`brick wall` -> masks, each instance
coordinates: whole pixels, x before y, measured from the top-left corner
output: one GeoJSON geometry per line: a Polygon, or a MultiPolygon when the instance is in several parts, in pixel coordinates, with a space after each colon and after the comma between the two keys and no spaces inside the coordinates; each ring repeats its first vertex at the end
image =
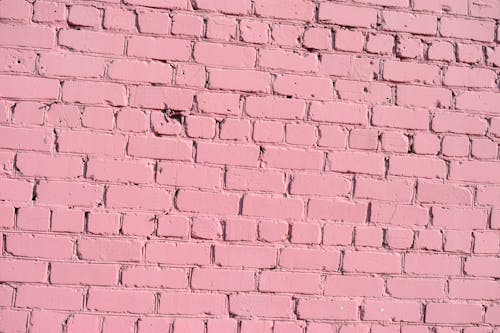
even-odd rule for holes
{"type": "Polygon", "coordinates": [[[500,90],[500,1],[494,0],[169,0],[0,0],[0,332],[174,333],[500,333],[500,90]]]}

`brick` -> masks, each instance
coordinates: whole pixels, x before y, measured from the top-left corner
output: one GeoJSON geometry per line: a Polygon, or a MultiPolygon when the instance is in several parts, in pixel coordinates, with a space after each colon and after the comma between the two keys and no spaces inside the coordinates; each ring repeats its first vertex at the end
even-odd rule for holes
{"type": "Polygon", "coordinates": [[[124,153],[126,141],[124,136],[120,135],[113,135],[98,133],[87,131],[74,131],[62,130],[58,132],[58,150],[61,152],[69,152],[93,155],[104,155],[116,157],[122,156],[124,153]]]}
{"type": "Polygon", "coordinates": [[[440,71],[439,66],[407,62],[385,61],[384,65],[383,75],[385,80],[397,82],[415,83],[419,83],[437,85],[441,83],[440,71]]]}
{"type": "Polygon", "coordinates": [[[144,313],[151,313],[154,309],[154,302],[155,298],[153,293],[151,291],[139,290],[129,290],[90,288],[88,297],[87,306],[91,310],[115,312],[144,313]]]}
{"type": "Polygon", "coordinates": [[[172,27],[171,31],[173,35],[177,35],[196,36],[200,37],[203,34],[204,22],[202,17],[193,15],[175,14],[172,20],[172,27]]]}
{"type": "Polygon", "coordinates": [[[390,35],[382,34],[376,33],[378,34],[369,34],[367,39],[366,48],[367,52],[372,53],[384,55],[391,54],[394,47],[394,37],[390,35]]]}
{"type": "Polygon", "coordinates": [[[417,14],[400,12],[388,11],[384,11],[382,14],[384,19],[384,23],[383,28],[388,31],[398,31],[411,33],[415,34],[430,35],[435,35],[437,31],[437,20],[436,16],[429,15],[425,14],[417,14]]]}
{"type": "Polygon", "coordinates": [[[282,172],[274,171],[255,171],[250,169],[236,168],[228,168],[225,175],[225,187],[228,189],[252,191],[258,191],[282,193],[285,192],[285,176],[282,172]]]}
{"type": "Polygon", "coordinates": [[[106,8],[103,22],[104,28],[111,30],[118,30],[129,31],[133,32],[136,31],[136,15],[133,11],[127,10],[123,10],[116,8],[106,8]]]}
{"type": "Polygon", "coordinates": [[[106,239],[102,238],[98,239],[88,238],[83,238],[77,241],[77,252],[80,258],[89,260],[112,261],[132,261],[137,262],[141,257],[141,250],[142,246],[139,242],[131,240],[111,239],[106,239]]]}
{"type": "Polygon", "coordinates": [[[22,285],[17,289],[16,306],[20,307],[41,308],[55,310],[81,310],[83,304],[84,290],[79,288],[56,287],[31,285],[22,285]]]}
{"type": "Polygon", "coordinates": [[[39,71],[41,75],[48,76],[77,77],[84,78],[99,78],[104,76],[105,64],[104,59],[93,57],[71,54],[42,53],[39,62],[39,71]]]}
{"type": "Polygon", "coordinates": [[[196,0],[195,3],[197,9],[201,9],[203,10],[220,12],[228,14],[247,14],[251,9],[251,4],[250,0],[232,1],[234,2],[229,3],[219,0],[215,1],[207,0],[196,0]]]}
{"type": "Polygon", "coordinates": [[[471,69],[466,67],[453,66],[449,66],[446,71],[444,77],[443,84],[450,86],[468,87],[481,88],[492,88],[496,87],[496,73],[488,69],[476,68],[471,69]]]}
{"type": "Polygon", "coordinates": [[[209,69],[209,87],[218,90],[230,90],[259,93],[260,92],[265,93],[269,93],[271,80],[269,73],[259,71],[247,70],[246,71],[229,69],[209,69]]]}
{"type": "Polygon", "coordinates": [[[329,320],[353,320],[357,318],[358,310],[356,301],[348,300],[313,299],[302,299],[298,301],[297,314],[300,319],[329,320]]]}
{"type": "Polygon", "coordinates": [[[277,49],[275,50],[261,50],[259,53],[259,66],[275,70],[283,70],[299,72],[313,72],[317,71],[319,62],[317,56],[311,53],[296,53],[277,49]]]}
{"type": "Polygon", "coordinates": [[[349,147],[354,149],[369,150],[376,150],[378,146],[379,134],[377,130],[371,129],[351,129],[349,137],[349,147]]]}
{"type": "Polygon", "coordinates": [[[453,180],[459,180],[469,182],[496,183],[500,182],[499,178],[498,165],[493,162],[469,161],[465,161],[461,162],[452,162],[450,166],[450,174],[449,178],[453,180]]]}
{"type": "Polygon", "coordinates": [[[34,8],[33,21],[38,22],[62,22],[66,20],[66,7],[64,3],[60,3],[45,1],[39,1],[34,4],[34,8]]]}
{"type": "Polygon", "coordinates": [[[470,276],[491,277],[496,278],[500,277],[500,270],[498,265],[499,261],[497,257],[481,257],[478,256],[474,257],[468,257],[465,262],[464,269],[465,273],[470,276]]]}
{"type": "Polygon", "coordinates": [[[420,202],[427,203],[434,203],[446,205],[447,204],[470,205],[472,201],[472,193],[466,188],[453,185],[449,184],[445,184],[437,182],[418,181],[417,197],[420,202]]]}
{"type": "Polygon", "coordinates": [[[58,80],[34,77],[29,77],[5,75],[0,75],[0,97],[18,99],[52,100],[58,98],[60,89],[60,85],[58,80]]]}
{"type": "Polygon", "coordinates": [[[306,223],[296,222],[291,225],[291,235],[290,239],[291,243],[300,244],[321,244],[321,233],[322,235],[321,226],[319,223],[306,223]]]}
{"type": "Polygon", "coordinates": [[[274,81],[273,87],[276,94],[301,98],[325,100],[333,98],[333,86],[332,82],[329,78],[293,75],[289,74],[284,74],[277,77],[274,81]]]}
{"type": "Polygon", "coordinates": [[[416,302],[401,302],[368,300],[364,305],[363,319],[366,320],[392,321],[417,322],[421,320],[421,304],[416,302]]]}
{"type": "Polygon", "coordinates": [[[459,38],[470,39],[478,41],[489,42],[493,41],[494,37],[494,26],[493,22],[481,21],[477,21],[459,18],[445,17],[441,20],[440,29],[441,35],[447,37],[452,37],[459,38]]]}
{"type": "Polygon", "coordinates": [[[139,31],[142,33],[150,33],[154,34],[165,35],[169,33],[169,29],[171,20],[168,12],[139,11],[138,14],[137,19],[139,31]]]}
{"type": "Polygon", "coordinates": [[[174,243],[158,241],[150,241],[146,246],[146,260],[149,262],[163,263],[167,264],[182,265],[205,265],[210,263],[210,246],[198,243],[174,243]]]}
{"type": "Polygon", "coordinates": [[[326,102],[322,103],[316,102],[311,102],[310,116],[312,120],[323,122],[357,124],[363,125],[368,123],[368,109],[366,105],[340,102],[326,102]]]}
{"type": "Polygon", "coordinates": [[[268,42],[269,30],[269,26],[267,23],[259,21],[242,20],[240,23],[240,27],[241,39],[246,42],[258,44],[264,44],[268,42]]]}
{"type": "Polygon", "coordinates": [[[207,117],[194,117],[193,116],[185,118],[186,129],[186,133],[189,137],[194,138],[204,138],[209,139],[215,137],[215,120],[211,118],[207,117]]]}
{"type": "Polygon", "coordinates": [[[431,107],[444,108],[448,108],[451,103],[451,91],[443,88],[425,87],[409,86],[405,86],[399,85],[397,88],[397,105],[404,106],[410,106],[427,108],[431,107]]]}
{"type": "Polygon", "coordinates": [[[40,207],[22,207],[17,210],[17,227],[23,230],[27,230],[48,231],[50,223],[50,212],[48,209],[40,207]]]}
{"type": "Polygon", "coordinates": [[[127,150],[129,155],[139,157],[152,158],[170,160],[182,160],[187,161],[191,160],[192,154],[192,142],[185,140],[175,140],[155,137],[135,136],[129,139],[127,150]]]}
{"type": "Polygon", "coordinates": [[[330,50],[332,47],[332,35],[330,29],[322,28],[317,28],[311,27],[304,32],[303,41],[303,46],[309,49],[326,50],[330,50]]]}
{"type": "Polygon", "coordinates": [[[317,199],[310,199],[308,206],[308,218],[313,219],[324,219],[344,221],[358,223],[362,223],[366,220],[367,208],[367,204],[358,204],[347,201],[336,200],[336,201],[317,199]]]}
{"type": "Polygon", "coordinates": [[[459,275],[461,271],[461,262],[460,257],[441,254],[410,253],[405,255],[405,260],[404,271],[409,274],[442,276],[447,275],[459,275]]]}
{"type": "Polygon", "coordinates": [[[178,192],[176,199],[176,205],[179,210],[184,211],[201,213],[212,214],[222,214],[237,215],[239,208],[239,204],[240,196],[233,194],[224,194],[205,192],[200,192],[185,190],[178,192]]]}
{"type": "Polygon", "coordinates": [[[70,30],[62,29],[58,35],[58,41],[59,45],[78,51],[114,55],[122,55],[124,50],[124,37],[120,35],[94,31],[80,30],[70,30]]]}
{"type": "Polygon", "coordinates": [[[74,263],[53,263],[51,266],[51,283],[58,284],[92,285],[109,286],[117,285],[118,280],[118,273],[119,269],[118,266],[98,264],[74,263]]]}
{"type": "Polygon", "coordinates": [[[462,113],[437,112],[432,119],[432,129],[436,132],[441,132],[463,134],[471,134],[484,135],[486,132],[488,127],[487,122],[483,119],[462,113]]]}
{"type": "Polygon", "coordinates": [[[406,298],[417,299],[424,298],[439,299],[445,297],[445,280],[435,279],[403,278],[395,277],[387,280],[387,290],[390,295],[397,298],[406,298]]]}
{"type": "Polygon", "coordinates": [[[462,136],[445,136],[442,141],[442,152],[444,156],[460,157],[469,156],[470,147],[469,149],[470,143],[468,137],[462,136]]]}
{"type": "Polygon", "coordinates": [[[481,320],[483,314],[483,310],[481,306],[476,304],[442,303],[429,303],[426,307],[425,319],[426,323],[460,324],[479,323],[481,320]]]}
{"type": "Polygon", "coordinates": [[[262,97],[250,96],[246,98],[245,112],[248,116],[256,118],[296,119],[300,119],[304,118],[306,105],[304,101],[296,99],[290,99],[267,97],[262,97]]]}
{"type": "Polygon", "coordinates": [[[325,23],[342,25],[344,26],[369,28],[375,26],[377,22],[377,13],[375,9],[364,7],[351,6],[333,3],[322,3],[319,8],[319,21],[325,23]]]}
{"type": "Polygon", "coordinates": [[[485,300],[483,299],[494,300],[499,298],[500,292],[500,288],[499,283],[491,280],[481,280],[459,279],[452,279],[449,283],[449,292],[451,298],[485,300]]]}
{"type": "Polygon", "coordinates": [[[397,152],[404,153],[408,152],[409,148],[409,138],[405,134],[395,131],[386,131],[382,133],[381,140],[381,146],[383,151],[392,152],[397,152]]]}
{"type": "Polygon", "coordinates": [[[335,31],[335,40],[334,45],[335,49],[343,51],[352,52],[361,52],[364,46],[365,39],[364,35],[360,31],[356,31],[346,30],[343,29],[335,31]]]}
{"type": "Polygon", "coordinates": [[[83,176],[83,162],[81,158],[66,156],[53,156],[35,153],[21,153],[17,155],[16,166],[22,174],[26,176],[62,178],[77,178],[83,176]]]}
{"type": "Polygon", "coordinates": [[[70,7],[68,18],[68,22],[72,25],[76,26],[93,27],[98,27],[101,22],[101,11],[97,8],[90,6],[74,5],[70,7]]]}
{"type": "MultiPolygon", "coordinates": [[[[326,53],[321,56],[320,68],[320,73],[335,76],[346,77],[355,80],[371,81],[379,72],[379,62],[375,59],[363,57],[361,58],[345,54],[328,54],[326,53]]],[[[338,80],[336,83],[336,87],[338,87],[338,80]]]]}
{"type": "Polygon", "coordinates": [[[194,268],[191,279],[191,286],[193,289],[208,290],[235,291],[251,291],[255,290],[255,278],[253,272],[247,271],[223,269],[203,268],[194,268]]]}
{"type": "Polygon", "coordinates": [[[480,113],[489,113],[496,114],[499,112],[496,108],[500,99],[498,95],[494,93],[489,92],[475,91],[464,91],[457,95],[456,105],[456,109],[474,111],[480,113]]]}
{"type": "Polygon", "coordinates": [[[326,174],[305,174],[302,173],[294,175],[291,183],[290,190],[290,194],[309,195],[340,196],[347,196],[351,189],[351,182],[348,178],[340,177],[336,175],[326,174]]]}
{"type": "Polygon", "coordinates": [[[253,138],[255,142],[273,143],[282,142],[284,135],[284,129],[283,125],[279,122],[265,121],[256,121],[254,124],[253,134],[253,138]]]}
{"type": "Polygon", "coordinates": [[[212,43],[201,42],[195,44],[194,51],[194,58],[196,62],[209,65],[223,65],[228,67],[245,68],[252,68],[255,66],[256,58],[256,53],[255,49],[249,47],[235,46],[212,43]]]}
{"type": "Polygon", "coordinates": [[[276,249],[268,247],[247,246],[241,245],[215,245],[215,264],[221,266],[252,268],[272,268],[276,266],[276,261],[277,253],[276,249]],[[249,253],[250,250],[253,256],[245,256],[245,253],[249,253]]]}
{"type": "Polygon", "coordinates": [[[453,44],[448,42],[442,41],[434,41],[429,47],[428,52],[428,56],[430,60],[445,61],[450,62],[455,60],[455,49],[453,44]]]}
{"type": "Polygon", "coordinates": [[[86,104],[110,104],[114,106],[122,106],[126,105],[126,91],[124,86],[119,84],[104,82],[78,81],[65,81],[62,88],[63,100],[67,102],[74,102],[86,104]]]}
{"type": "Polygon", "coordinates": [[[17,25],[6,23],[1,23],[0,28],[3,32],[0,38],[0,45],[19,46],[48,49],[53,48],[56,38],[55,31],[53,28],[34,25],[17,25]]]}
{"type": "Polygon", "coordinates": [[[378,277],[374,277],[343,275],[331,275],[326,278],[324,287],[325,289],[325,295],[339,297],[351,297],[355,296],[370,297],[379,297],[383,295],[384,289],[384,280],[378,277]]]}
{"type": "Polygon", "coordinates": [[[332,126],[320,125],[318,128],[319,131],[318,146],[323,147],[342,148],[346,147],[347,135],[347,131],[340,126],[336,125],[332,126]]]}
{"type": "Polygon", "coordinates": [[[444,161],[432,158],[397,156],[392,156],[389,161],[389,174],[393,175],[429,178],[444,178],[446,173],[447,168],[444,161]],[[423,164],[427,167],[422,168],[423,164]]]}
{"type": "Polygon", "coordinates": [[[370,221],[376,223],[405,226],[419,225],[424,226],[428,224],[429,220],[429,210],[426,208],[416,206],[388,203],[383,203],[373,202],[371,208],[371,212],[370,221]]]}
{"type": "Polygon", "coordinates": [[[124,285],[128,287],[137,287],[160,288],[186,288],[188,284],[187,272],[183,269],[167,268],[148,266],[129,266],[122,270],[122,280],[124,285]]]}
{"type": "Polygon", "coordinates": [[[34,72],[35,66],[35,53],[31,51],[18,50],[12,49],[3,48],[0,51],[0,70],[5,71],[9,71],[23,73],[30,73],[34,72]]]}
{"type": "Polygon", "coordinates": [[[263,292],[268,292],[306,294],[318,294],[320,291],[320,275],[318,274],[305,273],[293,272],[294,273],[275,271],[265,271],[260,273],[259,280],[259,290],[263,292]]]}
{"type": "Polygon", "coordinates": [[[288,238],[289,227],[288,223],[282,221],[274,222],[270,221],[268,222],[260,222],[258,226],[258,235],[259,240],[266,242],[281,242],[288,238]]]}
{"type": "Polygon", "coordinates": [[[471,152],[473,157],[480,159],[487,159],[496,158],[498,154],[498,144],[492,140],[486,139],[472,139],[472,148],[471,152]]]}
{"type": "Polygon", "coordinates": [[[220,188],[221,178],[221,171],[219,168],[202,166],[181,164],[168,162],[159,162],[157,169],[156,181],[160,184],[182,187],[190,187],[210,189],[216,189],[220,188]]]}
{"type": "Polygon", "coordinates": [[[141,36],[133,36],[128,42],[127,51],[127,55],[136,57],[153,59],[158,60],[187,61],[186,60],[190,59],[192,47],[190,42],[182,39],[166,38],[157,38],[141,36]]]}
{"type": "Polygon", "coordinates": [[[347,272],[381,273],[400,273],[402,262],[400,254],[391,253],[362,251],[364,252],[346,252],[344,255],[343,270],[347,272]]]}
{"type": "Polygon", "coordinates": [[[351,173],[362,173],[374,175],[383,175],[385,172],[385,165],[384,156],[375,154],[352,152],[334,152],[328,154],[328,160],[331,170],[338,172],[351,173]]]}
{"type": "Polygon", "coordinates": [[[31,5],[27,2],[19,2],[11,0],[4,0],[0,5],[0,13],[1,11],[0,17],[11,20],[28,21],[31,15],[32,9],[31,5]]]}
{"type": "Polygon", "coordinates": [[[463,62],[472,64],[476,64],[482,61],[483,57],[482,47],[479,47],[481,46],[475,44],[471,44],[457,43],[457,59],[459,62],[463,62]]]}
{"type": "Polygon", "coordinates": [[[286,3],[282,2],[278,2],[269,0],[257,0],[255,3],[255,11],[258,16],[265,17],[294,20],[313,21],[315,9],[314,4],[309,1],[305,0],[293,0],[286,3]]]}
{"type": "Polygon", "coordinates": [[[189,229],[190,221],[187,217],[181,216],[177,216],[165,215],[167,216],[162,216],[158,218],[158,227],[157,233],[159,236],[163,236],[175,238],[187,238],[189,233],[189,229]]]}
{"type": "Polygon", "coordinates": [[[288,124],[287,123],[285,131],[286,142],[291,144],[306,145],[313,145],[317,141],[316,130],[315,126],[310,125],[288,124]]]}
{"type": "Polygon", "coordinates": [[[433,3],[423,0],[416,0],[413,4],[413,8],[417,10],[422,10],[440,13],[447,13],[467,15],[468,12],[467,7],[467,1],[463,0],[454,1],[448,0],[442,0],[431,2],[433,3]]]}
{"type": "Polygon", "coordinates": [[[324,154],[320,151],[308,150],[302,150],[289,148],[289,149],[274,147],[266,147],[262,158],[268,167],[281,168],[291,168],[301,170],[319,170],[323,169],[324,154]]]}
{"type": "Polygon", "coordinates": [[[282,249],[279,258],[279,266],[288,269],[318,270],[335,271],[338,269],[340,261],[340,253],[335,250],[312,249],[296,248],[289,247],[291,248],[282,249]]]}
{"type": "Polygon", "coordinates": [[[0,271],[0,280],[7,282],[22,282],[29,283],[36,282],[43,283],[47,282],[48,274],[48,265],[46,262],[29,260],[10,260],[4,257],[0,262],[0,267],[2,268],[0,271]]]}
{"type": "Polygon", "coordinates": [[[115,60],[110,63],[107,72],[109,77],[114,80],[149,82],[154,83],[162,83],[166,84],[171,83],[173,71],[170,65],[158,62],[147,62],[123,60],[115,60]]]}
{"type": "Polygon", "coordinates": [[[229,309],[230,313],[241,316],[262,316],[270,318],[290,318],[293,310],[293,304],[292,299],[288,296],[281,296],[269,294],[234,294],[229,296],[229,309]]]}
{"type": "Polygon", "coordinates": [[[236,39],[237,25],[236,19],[232,17],[222,16],[217,16],[208,18],[206,26],[206,34],[207,38],[216,40],[229,41],[236,39]]]}

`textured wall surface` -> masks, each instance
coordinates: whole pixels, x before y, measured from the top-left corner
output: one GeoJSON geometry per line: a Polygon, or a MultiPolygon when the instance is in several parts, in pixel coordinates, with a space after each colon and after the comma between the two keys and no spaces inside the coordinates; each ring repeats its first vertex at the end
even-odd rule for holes
{"type": "Polygon", "coordinates": [[[0,0],[0,332],[134,333],[500,333],[500,91],[499,0],[491,0],[73,0],[0,0]]]}

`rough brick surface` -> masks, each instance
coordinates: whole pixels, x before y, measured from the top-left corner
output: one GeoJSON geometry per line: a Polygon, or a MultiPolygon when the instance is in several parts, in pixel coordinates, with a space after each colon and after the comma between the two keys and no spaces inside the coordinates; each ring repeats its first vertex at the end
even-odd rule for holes
{"type": "Polygon", "coordinates": [[[500,0],[0,0],[0,333],[78,333],[500,333],[500,0]]]}

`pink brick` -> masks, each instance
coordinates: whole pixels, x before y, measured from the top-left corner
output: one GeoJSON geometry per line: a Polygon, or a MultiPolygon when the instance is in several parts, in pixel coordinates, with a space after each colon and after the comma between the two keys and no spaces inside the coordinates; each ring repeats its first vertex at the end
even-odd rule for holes
{"type": "Polygon", "coordinates": [[[249,169],[237,168],[229,168],[226,172],[225,179],[226,187],[227,189],[259,191],[283,193],[285,190],[285,177],[282,172],[274,171],[254,171],[249,169]]]}
{"type": "Polygon", "coordinates": [[[210,261],[210,248],[209,246],[197,243],[170,243],[158,241],[150,242],[146,245],[146,261],[151,262],[164,263],[178,265],[186,265],[199,264],[197,265],[208,264],[210,261]]]}
{"type": "Polygon", "coordinates": [[[437,31],[437,19],[435,16],[424,14],[413,14],[400,12],[390,11],[384,11],[382,15],[383,15],[385,23],[384,25],[384,29],[390,31],[399,31],[412,33],[416,34],[431,35],[435,35],[437,31]]]}
{"type": "Polygon", "coordinates": [[[297,75],[285,74],[277,77],[274,81],[273,87],[275,92],[280,95],[283,95],[301,98],[306,98],[324,100],[331,99],[333,96],[333,86],[330,79],[322,77],[299,76],[297,75]]]}
{"type": "Polygon", "coordinates": [[[80,288],[60,287],[41,286],[29,285],[23,285],[18,290],[16,300],[16,306],[21,307],[35,307],[56,310],[81,310],[83,304],[84,290],[80,288]]]}
{"type": "Polygon", "coordinates": [[[343,30],[337,30],[335,33],[335,41],[334,45],[337,50],[352,52],[361,52],[363,48],[365,39],[363,34],[359,31],[343,30]]]}
{"type": "Polygon", "coordinates": [[[187,287],[188,281],[187,272],[182,269],[172,269],[148,266],[133,266],[127,267],[122,271],[122,280],[124,285],[128,287],[139,287],[162,288],[173,288],[182,289],[187,287]]]}
{"type": "Polygon", "coordinates": [[[91,6],[74,5],[71,6],[69,11],[68,22],[73,25],[78,26],[93,27],[97,27],[101,22],[101,13],[99,9],[91,6]]]}
{"type": "Polygon", "coordinates": [[[172,23],[172,29],[171,31],[173,35],[202,36],[204,24],[202,17],[193,15],[177,14],[173,16],[172,23]]]}
{"type": "Polygon", "coordinates": [[[322,22],[354,27],[363,27],[368,28],[376,25],[377,19],[377,11],[371,8],[351,6],[333,3],[322,3],[319,9],[319,20],[322,22]]]}
{"type": "Polygon", "coordinates": [[[124,240],[118,239],[108,240],[104,239],[82,238],[77,242],[77,250],[81,259],[93,260],[116,261],[139,261],[141,254],[141,250],[142,246],[139,242],[131,240],[124,240]]]}
{"type": "Polygon", "coordinates": [[[384,290],[384,282],[381,278],[375,277],[354,276],[344,275],[329,275],[325,281],[325,294],[331,296],[346,296],[350,297],[355,296],[369,296],[378,297],[382,295],[384,290]]]}
{"type": "Polygon", "coordinates": [[[170,17],[167,12],[144,11],[140,11],[138,14],[138,21],[139,31],[142,33],[150,33],[162,35],[165,35],[169,33],[170,21],[171,21],[170,17]]]}
{"type": "Polygon", "coordinates": [[[241,37],[245,42],[260,44],[264,44],[268,42],[269,28],[269,24],[259,21],[243,20],[240,24],[241,37]]]}
{"type": "Polygon", "coordinates": [[[412,278],[399,278],[395,277],[388,280],[387,283],[387,290],[390,295],[394,297],[401,298],[417,299],[422,298],[440,298],[445,297],[445,281],[440,279],[428,278],[424,279],[412,278]]]}
{"type": "Polygon", "coordinates": [[[255,290],[255,278],[253,273],[239,270],[218,269],[204,268],[197,269],[194,269],[192,276],[191,285],[193,289],[210,290],[237,291],[250,291],[255,290]]]}
{"type": "Polygon", "coordinates": [[[475,304],[432,303],[428,304],[427,303],[425,321],[429,323],[460,324],[477,323],[481,321],[483,310],[481,306],[475,304]]]}
{"type": "Polygon", "coordinates": [[[234,314],[244,316],[261,316],[273,318],[287,318],[291,317],[293,305],[292,299],[287,296],[281,296],[269,294],[236,294],[229,297],[229,311],[234,314]]]}
{"type": "Polygon", "coordinates": [[[328,50],[332,48],[332,35],[330,29],[320,28],[308,28],[304,33],[303,42],[303,46],[307,48],[313,49],[324,50],[328,50]]]}
{"type": "Polygon", "coordinates": [[[494,35],[494,26],[491,22],[483,21],[477,21],[459,18],[446,17],[441,20],[440,31],[443,36],[448,37],[452,37],[469,39],[486,42],[493,41],[494,35]]]}
{"type": "Polygon", "coordinates": [[[298,317],[302,319],[329,320],[352,320],[356,318],[358,313],[358,309],[356,301],[346,300],[313,299],[303,299],[299,301],[297,309],[298,317]]]}
{"type": "Polygon", "coordinates": [[[258,16],[275,18],[288,19],[292,19],[307,21],[312,21],[314,14],[314,5],[310,2],[306,0],[293,0],[289,2],[284,6],[284,3],[267,0],[257,0],[255,4],[255,11],[258,16]]]}
{"type": "Polygon", "coordinates": [[[220,12],[230,14],[245,14],[249,12],[251,8],[251,4],[250,0],[246,0],[236,1],[229,3],[219,0],[215,1],[207,0],[195,0],[196,8],[204,10],[220,12]]]}
{"type": "Polygon", "coordinates": [[[192,47],[190,42],[181,39],[165,38],[156,38],[140,36],[133,36],[128,42],[127,51],[127,55],[158,60],[167,60],[184,61],[189,59],[190,57],[192,47]]]}
{"type": "Polygon", "coordinates": [[[136,15],[133,11],[127,10],[123,10],[116,8],[106,8],[104,17],[104,21],[103,23],[105,28],[112,30],[136,31],[136,15]]]}
{"type": "Polygon", "coordinates": [[[276,258],[277,256],[276,249],[267,247],[246,246],[240,245],[217,245],[215,248],[215,263],[220,266],[238,267],[261,268],[271,268],[276,266],[276,258]],[[252,251],[253,255],[245,257],[244,254],[249,252],[247,251],[252,251]]]}
{"type": "Polygon", "coordinates": [[[279,266],[289,269],[298,269],[321,270],[333,271],[337,270],[340,262],[340,252],[333,250],[327,250],[295,248],[288,248],[281,251],[279,259],[279,266]]]}

